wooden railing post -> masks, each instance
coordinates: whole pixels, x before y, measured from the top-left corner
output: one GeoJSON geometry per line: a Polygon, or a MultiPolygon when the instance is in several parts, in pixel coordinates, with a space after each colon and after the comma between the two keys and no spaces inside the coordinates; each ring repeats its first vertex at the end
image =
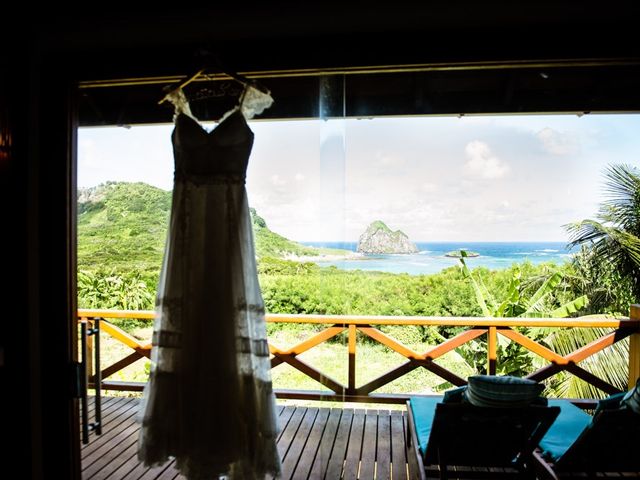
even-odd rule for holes
{"type": "MultiPolygon", "coordinates": [[[[628,383],[629,389],[634,387],[638,378],[640,378],[640,330],[630,335],[629,346],[629,379],[628,383]]],[[[630,320],[640,320],[640,305],[631,305],[630,310],[630,320]]]]}
{"type": "Polygon", "coordinates": [[[487,373],[490,375],[496,375],[497,359],[497,328],[494,326],[489,326],[487,334],[487,373]]]}
{"type": "Polygon", "coordinates": [[[348,330],[348,390],[347,388],[349,394],[354,394],[356,389],[356,325],[350,324],[348,330]]]}

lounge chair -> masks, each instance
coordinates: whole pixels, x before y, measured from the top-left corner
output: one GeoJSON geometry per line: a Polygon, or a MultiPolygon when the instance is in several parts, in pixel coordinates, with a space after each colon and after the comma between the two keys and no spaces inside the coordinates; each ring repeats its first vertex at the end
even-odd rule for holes
{"type": "Polygon", "coordinates": [[[602,476],[617,476],[622,473],[626,477],[640,477],[640,457],[638,449],[638,439],[640,439],[640,410],[638,401],[640,394],[638,385],[628,394],[618,394],[600,401],[593,417],[565,400],[550,400],[549,404],[561,407],[561,412],[557,419],[540,442],[540,449],[534,456],[537,463],[538,477],[544,479],[575,478],[595,477],[597,473],[602,476]]]}
{"type": "MultiPolygon", "coordinates": [[[[447,479],[448,467],[468,467],[468,474],[474,478],[483,476],[476,467],[485,467],[484,478],[510,477],[515,478],[535,478],[533,455],[534,450],[559,413],[560,406],[547,406],[538,396],[543,386],[528,381],[529,386],[536,385],[524,398],[513,390],[516,381],[525,386],[528,382],[510,377],[497,377],[478,376],[469,378],[470,385],[469,390],[457,389],[442,397],[413,397],[407,402],[408,420],[408,445],[413,454],[420,479],[427,479],[427,469],[432,465],[438,465],[440,478],[447,479]],[[472,385],[493,383],[491,396],[478,396],[472,385]]],[[[456,477],[466,476],[461,468],[456,469],[456,477]]]]}

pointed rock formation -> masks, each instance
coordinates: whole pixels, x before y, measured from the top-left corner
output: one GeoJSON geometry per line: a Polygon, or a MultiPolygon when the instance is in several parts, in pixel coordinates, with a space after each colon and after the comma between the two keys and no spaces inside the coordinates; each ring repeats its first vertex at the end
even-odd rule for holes
{"type": "Polygon", "coordinates": [[[415,244],[411,242],[406,234],[399,230],[393,231],[383,222],[378,220],[370,224],[366,230],[360,237],[357,248],[357,252],[369,254],[404,254],[417,253],[418,250],[415,244]]]}

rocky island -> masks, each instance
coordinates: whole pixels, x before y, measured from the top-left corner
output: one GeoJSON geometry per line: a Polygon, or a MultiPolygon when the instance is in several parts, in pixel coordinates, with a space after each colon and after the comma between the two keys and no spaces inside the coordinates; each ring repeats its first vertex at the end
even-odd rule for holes
{"type": "Polygon", "coordinates": [[[407,235],[399,230],[393,231],[383,222],[378,220],[370,224],[364,233],[360,236],[356,252],[368,254],[409,254],[418,252],[416,245],[410,241],[407,235]]]}

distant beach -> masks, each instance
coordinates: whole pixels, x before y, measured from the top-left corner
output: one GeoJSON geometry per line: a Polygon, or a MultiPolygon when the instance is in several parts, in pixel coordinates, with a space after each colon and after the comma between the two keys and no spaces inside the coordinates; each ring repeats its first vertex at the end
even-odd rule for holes
{"type": "Polygon", "coordinates": [[[328,254],[322,253],[318,255],[297,255],[289,252],[282,257],[286,260],[302,262],[309,262],[320,263],[345,261],[350,260],[356,261],[367,260],[366,255],[353,251],[348,251],[343,254],[332,253],[328,254]]]}
{"type": "Polygon", "coordinates": [[[415,242],[420,253],[399,255],[364,255],[355,253],[357,242],[299,242],[308,246],[348,250],[354,252],[354,257],[330,258],[333,256],[309,257],[304,260],[314,262],[321,266],[334,266],[341,269],[352,270],[380,271],[394,273],[405,273],[413,275],[436,273],[446,268],[460,264],[457,259],[445,256],[449,252],[463,249],[479,253],[478,257],[465,259],[470,268],[481,267],[492,269],[504,269],[527,260],[534,264],[552,262],[560,264],[571,260],[572,253],[576,252],[577,248],[572,251],[567,250],[566,242],[415,242]]]}

